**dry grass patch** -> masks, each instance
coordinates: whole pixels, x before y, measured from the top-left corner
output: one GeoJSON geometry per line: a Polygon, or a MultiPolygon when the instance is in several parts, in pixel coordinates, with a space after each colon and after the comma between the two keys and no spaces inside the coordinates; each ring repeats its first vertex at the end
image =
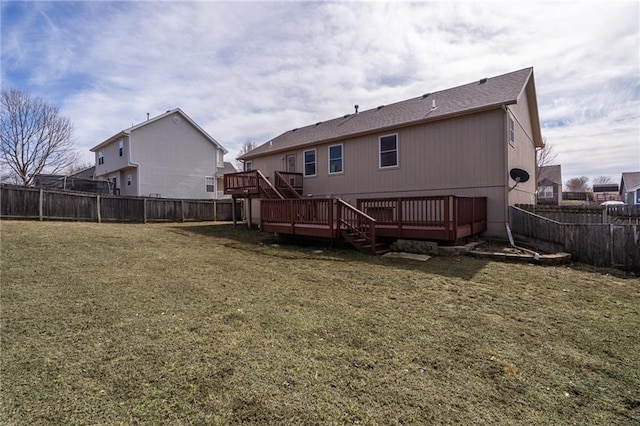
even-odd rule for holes
{"type": "Polygon", "coordinates": [[[471,258],[433,258],[425,263],[370,257],[353,251],[265,245],[266,235],[226,225],[200,224],[137,225],[3,221],[1,226],[2,252],[1,334],[2,400],[0,419],[3,424],[423,424],[427,423],[474,424],[623,424],[640,422],[640,357],[638,349],[640,322],[640,281],[588,269],[495,263],[471,258]]]}

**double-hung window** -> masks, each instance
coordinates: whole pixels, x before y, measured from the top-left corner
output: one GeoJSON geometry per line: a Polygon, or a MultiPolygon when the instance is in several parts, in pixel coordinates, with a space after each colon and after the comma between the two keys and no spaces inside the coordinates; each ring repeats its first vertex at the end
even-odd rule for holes
{"type": "Polygon", "coordinates": [[[104,164],[104,151],[99,151],[98,154],[98,165],[100,165],[104,164]]]}
{"type": "Polygon", "coordinates": [[[328,151],[328,158],[329,168],[328,173],[331,174],[343,173],[343,144],[329,146],[328,151]]]}
{"type": "Polygon", "coordinates": [[[399,163],[398,162],[398,138],[397,134],[380,137],[379,142],[379,168],[397,167],[399,163]]]}
{"type": "Polygon", "coordinates": [[[316,150],[314,149],[312,150],[304,151],[303,155],[304,159],[304,176],[310,177],[311,176],[316,176],[316,150]]]}
{"type": "Polygon", "coordinates": [[[121,140],[120,139],[118,148],[119,150],[119,157],[122,157],[123,155],[123,140],[121,140]]]}
{"type": "Polygon", "coordinates": [[[210,176],[206,176],[205,179],[206,192],[214,192],[216,191],[215,186],[215,177],[210,176]]]}
{"type": "Polygon", "coordinates": [[[245,171],[251,171],[253,169],[252,166],[252,161],[245,161],[245,171]]]}

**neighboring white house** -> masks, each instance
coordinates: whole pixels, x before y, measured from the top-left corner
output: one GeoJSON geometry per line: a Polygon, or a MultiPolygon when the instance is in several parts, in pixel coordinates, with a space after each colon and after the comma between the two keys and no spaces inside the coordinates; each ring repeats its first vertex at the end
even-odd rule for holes
{"type": "Polygon", "coordinates": [[[227,150],[180,109],[177,108],[121,131],[105,140],[91,149],[95,154],[96,168],[94,177],[111,181],[114,192],[120,195],[194,199],[213,199],[222,197],[223,184],[222,178],[223,174],[235,171],[232,165],[223,161],[227,150]]]}
{"type": "Polygon", "coordinates": [[[620,186],[619,193],[622,199],[626,204],[633,205],[640,205],[640,172],[626,172],[622,174],[620,186]]]}

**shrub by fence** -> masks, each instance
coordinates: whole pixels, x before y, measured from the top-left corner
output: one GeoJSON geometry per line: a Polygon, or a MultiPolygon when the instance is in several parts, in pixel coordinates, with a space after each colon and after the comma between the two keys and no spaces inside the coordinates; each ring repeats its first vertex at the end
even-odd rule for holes
{"type": "Polygon", "coordinates": [[[640,271],[640,225],[635,224],[595,223],[562,223],[525,210],[519,207],[509,207],[509,221],[512,232],[516,235],[531,239],[538,244],[551,244],[561,248],[565,251],[571,253],[573,260],[596,266],[605,267],[613,266],[628,270],[640,271]]]}
{"type": "MultiPolygon", "coordinates": [[[[117,196],[23,187],[3,184],[0,189],[0,218],[52,220],[66,220],[108,222],[155,222],[172,221],[176,222],[193,221],[232,221],[232,199],[214,200],[196,200],[117,196]]],[[[241,205],[236,203],[236,215],[241,218],[241,205]]]]}

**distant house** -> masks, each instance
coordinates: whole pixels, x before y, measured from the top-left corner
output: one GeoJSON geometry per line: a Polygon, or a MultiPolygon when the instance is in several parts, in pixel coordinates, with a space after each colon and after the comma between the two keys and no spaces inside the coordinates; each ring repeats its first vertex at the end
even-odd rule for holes
{"type": "Polygon", "coordinates": [[[537,179],[538,185],[538,202],[541,204],[545,204],[560,205],[562,200],[562,185],[561,166],[559,165],[540,166],[537,179]]]}
{"type": "Polygon", "coordinates": [[[90,150],[95,153],[96,168],[95,177],[111,181],[116,194],[131,196],[146,196],[193,199],[216,199],[222,196],[222,174],[234,170],[232,164],[223,162],[227,150],[180,109],[177,108],[121,131],[103,141],[90,150]]]}
{"type": "MultiPolygon", "coordinates": [[[[277,183],[273,173],[299,174],[297,189],[307,198],[337,198],[355,207],[362,200],[437,196],[486,197],[487,235],[506,236],[505,224],[508,220],[508,207],[517,203],[534,203],[536,195],[536,149],[543,146],[540,128],[533,68],[527,68],[491,78],[482,78],[468,84],[422,95],[403,101],[345,115],[287,131],[240,157],[247,170],[257,171],[277,183]],[[516,182],[509,176],[512,169],[524,170],[531,177],[527,182],[516,182]]],[[[399,207],[385,207],[380,204],[367,212],[382,219],[410,214],[405,207],[400,213],[399,207]]],[[[233,181],[225,191],[239,198],[243,189],[233,181]]],[[[252,219],[259,220],[260,199],[253,198],[252,219]]]]}
{"type": "Polygon", "coordinates": [[[620,200],[619,189],[619,184],[594,184],[592,188],[594,198],[596,202],[601,203],[607,201],[615,201],[620,200]]]}
{"type": "Polygon", "coordinates": [[[640,172],[627,172],[622,174],[619,193],[622,201],[629,205],[640,205],[640,172]]]}

